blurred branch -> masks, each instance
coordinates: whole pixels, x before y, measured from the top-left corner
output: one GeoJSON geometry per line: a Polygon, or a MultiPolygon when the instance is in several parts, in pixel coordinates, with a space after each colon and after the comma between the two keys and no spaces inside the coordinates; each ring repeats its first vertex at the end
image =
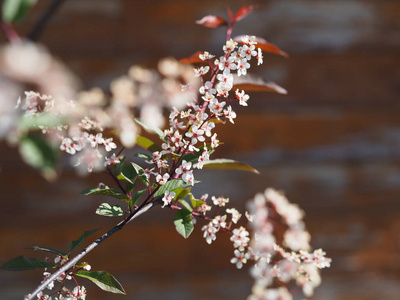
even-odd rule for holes
{"type": "Polygon", "coordinates": [[[15,42],[20,41],[20,38],[18,34],[12,25],[13,24],[3,21],[1,23],[1,29],[3,32],[8,41],[11,43],[15,42]]]}
{"type": "Polygon", "coordinates": [[[53,1],[49,6],[42,14],[39,20],[36,24],[32,30],[28,35],[27,38],[32,41],[37,41],[42,33],[47,24],[51,18],[56,12],[59,7],[66,1],[64,0],[53,0],[53,1]]]}

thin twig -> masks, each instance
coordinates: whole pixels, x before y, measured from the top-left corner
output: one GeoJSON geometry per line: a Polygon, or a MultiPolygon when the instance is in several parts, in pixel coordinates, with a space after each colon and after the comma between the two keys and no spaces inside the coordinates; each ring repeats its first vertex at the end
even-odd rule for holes
{"type": "Polygon", "coordinates": [[[37,41],[42,33],[47,24],[51,18],[55,13],[57,10],[65,0],[53,0],[53,1],[49,6],[42,14],[40,18],[34,27],[28,35],[27,38],[32,41],[37,41]]]}
{"type": "Polygon", "coordinates": [[[31,293],[25,296],[24,300],[34,300],[38,293],[45,289],[49,284],[61,275],[61,274],[74,267],[75,264],[80,260],[87,254],[102,242],[108,238],[112,235],[120,230],[128,223],[140,215],[144,213],[154,206],[154,205],[158,203],[156,200],[156,202],[152,202],[139,209],[132,213],[130,217],[122,221],[115,226],[106,233],[92,243],[82,251],[76,256],[63,265],[58,271],[54,273],[41,284],[31,293]]]}
{"type": "Polygon", "coordinates": [[[112,172],[112,171],[109,167],[108,165],[106,168],[109,174],[113,179],[121,190],[126,196],[130,198],[128,195],[127,191],[124,188],[121,184],[119,180],[117,178],[112,172]]]}

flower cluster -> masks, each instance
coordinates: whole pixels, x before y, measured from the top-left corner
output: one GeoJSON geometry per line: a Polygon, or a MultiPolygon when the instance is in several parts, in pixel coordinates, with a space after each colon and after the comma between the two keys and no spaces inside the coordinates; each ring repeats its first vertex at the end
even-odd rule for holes
{"type": "Polygon", "coordinates": [[[256,44],[255,37],[244,36],[241,45],[231,39],[227,41],[223,48],[225,54],[218,59],[214,59],[215,56],[207,52],[198,55],[204,65],[194,69],[195,75],[201,78],[201,85],[199,89],[200,98],[189,104],[186,110],[180,110],[173,108],[169,117],[169,129],[164,130],[162,151],[153,152],[152,159],[147,161],[155,167],[145,170],[147,174],[154,175],[157,183],[162,186],[168,179],[181,179],[192,186],[195,182],[193,169],[202,169],[205,163],[209,160],[209,156],[219,144],[217,134],[213,131],[217,123],[228,121],[234,123],[236,115],[231,106],[226,104],[236,100],[241,105],[247,105],[248,95],[243,91],[237,90],[231,94],[234,84],[234,71],[236,76],[246,75],[252,57],[258,57],[258,63],[262,63],[260,49],[256,50],[256,44]]]}
{"type": "MultiPolygon", "coordinates": [[[[235,227],[242,215],[234,208],[224,208],[230,199],[222,197],[212,197],[211,205],[207,203],[207,194],[197,201],[190,193],[192,206],[191,217],[194,223],[196,216],[209,221],[202,227],[203,235],[208,245],[215,241],[219,231],[229,232],[234,249],[234,257],[230,260],[239,269],[251,259],[256,263],[250,272],[256,281],[250,299],[265,299],[274,295],[291,300],[291,294],[284,286],[277,289],[270,288],[272,284],[286,283],[293,280],[302,287],[305,296],[312,296],[313,288],[320,283],[318,269],[330,266],[330,260],[321,249],[310,253],[310,235],[306,230],[302,220],[304,213],[297,205],[291,203],[280,193],[272,189],[267,189],[264,194],[256,195],[254,201],[249,204],[249,211],[245,214],[254,232],[253,238],[243,226],[235,227]],[[216,212],[212,218],[206,214],[215,206],[216,212]],[[292,252],[287,252],[281,247],[277,245],[278,241],[292,252]],[[283,226],[285,230],[275,231],[277,226],[283,226]],[[271,258],[276,258],[278,262],[272,262],[271,258]]],[[[261,51],[256,45],[256,37],[242,36],[240,47],[236,41],[229,39],[223,48],[225,54],[214,60],[215,56],[207,52],[201,53],[198,58],[206,64],[194,69],[196,76],[200,77],[202,85],[199,89],[200,99],[188,105],[186,110],[173,109],[169,118],[170,128],[164,131],[162,150],[153,152],[151,159],[146,161],[154,167],[145,170],[146,174],[154,175],[157,186],[162,186],[172,179],[180,179],[192,186],[195,182],[193,170],[202,168],[209,160],[209,156],[219,144],[217,134],[213,131],[217,123],[229,121],[233,123],[236,114],[228,103],[238,101],[240,105],[247,106],[249,96],[243,91],[236,89],[233,94],[235,77],[246,76],[252,56],[261,64],[263,60],[261,51]]],[[[176,192],[166,191],[162,198],[163,206],[179,209],[176,192]]]]}
{"type": "MultiPolygon", "coordinates": [[[[305,229],[302,219],[304,214],[296,204],[290,203],[284,195],[273,189],[268,188],[263,194],[257,194],[253,201],[249,202],[248,209],[245,214],[253,231],[252,237],[246,228],[242,226],[234,228],[242,216],[235,208],[224,208],[229,202],[229,198],[219,197],[212,197],[212,204],[208,206],[206,195],[196,204],[197,208],[192,211],[192,217],[201,217],[209,221],[202,228],[203,236],[209,245],[216,240],[218,232],[223,231],[229,233],[234,249],[234,256],[230,262],[240,269],[251,260],[255,263],[251,270],[251,274],[255,281],[249,300],[262,299],[293,299],[292,295],[287,288],[287,284],[292,280],[301,287],[306,298],[312,296],[314,288],[319,285],[321,281],[319,269],[330,267],[331,259],[326,257],[326,253],[320,249],[310,252],[310,235],[305,229]],[[209,217],[206,213],[212,210],[213,206],[217,209],[213,217],[209,217]],[[285,248],[277,244],[278,240],[284,244],[285,248]]],[[[166,197],[163,203],[167,203],[166,197]]]]}
{"type": "Polygon", "coordinates": [[[276,299],[266,297],[272,293],[276,293],[283,299],[292,299],[290,293],[285,286],[289,281],[293,280],[301,287],[306,298],[312,296],[314,288],[320,284],[319,269],[330,267],[331,259],[324,257],[326,253],[319,249],[309,254],[310,247],[310,235],[305,229],[304,223],[302,220],[304,214],[297,205],[290,203],[284,195],[273,189],[269,188],[262,194],[257,194],[253,201],[249,202],[248,206],[251,218],[250,224],[253,230],[253,236],[250,249],[252,256],[256,263],[251,270],[251,275],[255,278],[255,283],[253,287],[253,292],[249,299],[276,299]],[[289,251],[277,245],[278,238],[283,241],[283,244],[289,251]],[[272,288],[275,284],[284,285],[278,289],[272,288]],[[284,232],[282,237],[282,228],[284,232]]]}
{"type": "Polygon", "coordinates": [[[158,72],[133,65],[129,70],[128,74],[114,80],[110,86],[111,97],[98,88],[77,93],[78,81],[63,65],[51,56],[43,46],[27,42],[22,42],[0,48],[0,62],[2,62],[2,74],[0,78],[0,88],[4,95],[4,104],[0,109],[0,139],[4,138],[16,145],[30,129],[41,129],[51,147],[59,147],[63,151],[75,156],[70,162],[79,166],[78,171],[82,174],[104,168],[104,164],[111,162],[105,157],[105,153],[114,149],[114,143],[106,138],[96,140],[90,135],[97,129],[96,134],[108,130],[118,137],[124,147],[134,147],[139,129],[135,120],[136,114],[148,128],[164,126],[163,108],[184,107],[188,101],[196,96],[200,83],[190,66],[182,64],[171,58],[161,60],[158,65],[158,72]],[[23,99],[19,98],[16,109],[12,99],[16,99],[23,89],[25,83],[37,85],[44,94],[30,91],[25,93],[23,99]],[[95,123],[100,127],[88,129],[80,126],[85,120],[95,123]],[[26,126],[21,128],[21,124],[41,124],[38,126],[26,126]],[[33,66],[34,72],[25,65],[33,66]],[[30,117],[30,123],[23,120],[30,117]]]}
{"type": "Polygon", "coordinates": [[[75,166],[79,166],[78,170],[82,173],[86,171],[100,170],[105,165],[118,162],[115,155],[110,158],[104,157],[103,153],[111,151],[117,147],[112,138],[103,137],[103,128],[98,122],[93,120],[86,116],[81,119],[77,124],[60,123],[55,126],[53,122],[61,120],[69,115],[70,116],[74,113],[75,105],[72,101],[65,103],[62,113],[58,107],[61,103],[56,101],[50,96],[40,94],[34,91],[26,92],[23,100],[19,99],[17,106],[24,112],[24,118],[31,118],[43,116],[51,119],[48,126],[42,124],[38,126],[46,135],[54,141],[59,140],[59,149],[71,155],[76,155],[73,160],[75,166]]]}

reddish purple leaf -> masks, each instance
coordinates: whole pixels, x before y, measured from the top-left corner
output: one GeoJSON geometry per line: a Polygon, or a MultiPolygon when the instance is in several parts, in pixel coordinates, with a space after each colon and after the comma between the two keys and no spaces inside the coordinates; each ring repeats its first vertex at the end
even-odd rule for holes
{"type": "Polygon", "coordinates": [[[181,63],[188,64],[192,64],[205,63],[199,57],[200,54],[205,53],[201,51],[198,51],[189,57],[180,59],[179,62],[181,63]]]}
{"type": "Polygon", "coordinates": [[[242,6],[237,12],[234,19],[236,20],[234,21],[239,21],[241,20],[250,14],[256,7],[254,6],[242,6]]]}
{"type": "Polygon", "coordinates": [[[213,15],[209,15],[204,17],[200,20],[197,20],[196,23],[203,26],[210,28],[214,28],[228,24],[227,23],[227,21],[223,18],[219,16],[213,15]]]}
{"type": "Polygon", "coordinates": [[[257,45],[262,51],[276,54],[280,55],[286,58],[290,57],[289,56],[287,53],[279,49],[276,45],[267,42],[265,43],[258,43],[257,45]]]}
{"type": "Polygon", "coordinates": [[[228,7],[227,10],[231,23],[232,22],[234,21],[234,17],[231,9],[228,7]]]}
{"type": "MultiPolygon", "coordinates": [[[[269,43],[264,39],[259,37],[256,37],[255,40],[257,43],[257,47],[261,48],[262,51],[276,54],[280,55],[286,58],[290,57],[289,56],[287,53],[279,49],[276,45],[269,43]]],[[[234,41],[238,42],[243,44],[242,37],[244,37],[244,35],[242,35],[234,38],[234,41]]]]}
{"type": "Polygon", "coordinates": [[[268,82],[261,78],[260,76],[251,74],[248,74],[244,76],[240,76],[234,75],[234,82],[233,89],[245,90],[246,92],[249,91],[264,91],[275,92],[281,94],[287,94],[287,91],[283,88],[276,84],[272,82],[268,82]]]}

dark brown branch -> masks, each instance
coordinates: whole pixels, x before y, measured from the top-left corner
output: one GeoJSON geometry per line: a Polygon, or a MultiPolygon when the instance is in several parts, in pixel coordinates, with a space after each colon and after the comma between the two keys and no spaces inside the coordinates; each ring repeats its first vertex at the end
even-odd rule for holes
{"type": "Polygon", "coordinates": [[[44,30],[47,24],[51,18],[56,12],[59,7],[66,1],[64,0],[53,0],[53,1],[46,10],[47,11],[44,11],[40,17],[40,18],[34,27],[28,35],[27,38],[32,41],[37,41],[44,30]]]}

